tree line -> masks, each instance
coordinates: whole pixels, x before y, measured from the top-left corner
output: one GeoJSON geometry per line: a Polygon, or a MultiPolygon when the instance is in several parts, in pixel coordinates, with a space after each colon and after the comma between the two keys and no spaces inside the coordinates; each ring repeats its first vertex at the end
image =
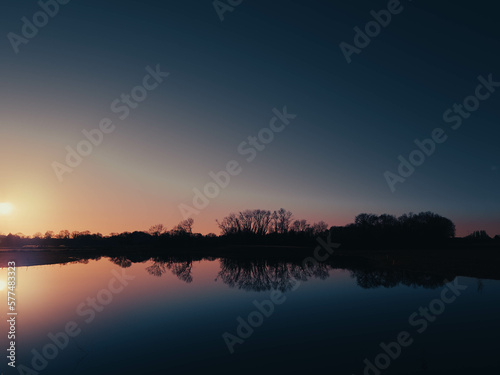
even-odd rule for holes
{"type": "MultiPolygon", "coordinates": [[[[165,247],[250,245],[306,246],[314,243],[318,237],[326,238],[330,236],[334,242],[339,243],[344,247],[398,247],[429,246],[433,244],[440,244],[455,237],[455,224],[449,219],[431,212],[411,213],[397,217],[389,214],[378,215],[365,213],[356,216],[353,223],[342,226],[329,226],[324,221],[314,222],[295,218],[291,211],[282,208],[274,211],[259,209],[249,209],[229,214],[216,222],[221,234],[210,233],[206,235],[193,232],[194,220],[190,218],[182,221],[171,229],[162,224],[153,225],[146,231],[115,233],[105,236],[99,233],[83,232],[63,230],[56,234],[52,230],[43,234],[39,232],[30,237],[19,234],[0,235],[0,247],[121,247],[125,248],[142,246],[147,247],[165,247]]],[[[462,240],[475,241],[500,241],[500,237],[491,238],[483,231],[477,231],[462,240]]]]}
{"type": "Polygon", "coordinates": [[[307,220],[293,220],[293,213],[282,208],[277,211],[273,211],[257,209],[240,211],[239,213],[232,213],[225,217],[221,221],[216,220],[222,235],[228,236],[233,235],[248,235],[263,236],[276,234],[281,235],[291,233],[304,233],[312,236],[321,234],[328,230],[328,226],[323,220],[316,223],[308,223],[307,220]]]}
{"type": "Polygon", "coordinates": [[[349,224],[343,227],[332,227],[330,230],[336,241],[359,246],[368,246],[372,245],[388,247],[401,246],[409,247],[420,246],[431,246],[443,243],[450,239],[455,238],[456,231],[455,224],[449,219],[431,212],[422,212],[417,214],[411,213],[397,217],[387,214],[377,215],[364,213],[356,216],[354,223],[349,224]]]}

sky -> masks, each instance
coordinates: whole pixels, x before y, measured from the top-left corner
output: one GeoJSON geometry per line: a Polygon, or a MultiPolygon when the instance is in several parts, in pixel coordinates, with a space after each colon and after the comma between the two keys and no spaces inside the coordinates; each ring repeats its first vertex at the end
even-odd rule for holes
{"type": "Polygon", "coordinates": [[[0,232],[28,234],[62,229],[108,233],[147,229],[160,222],[171,228],[190,213],[197,233],[219,232],[215,221],[234,211],[257,208],[276,210],[282,207],[294,212],[294,218],[345,226],[360,212],[400,215],[407,212],[433,211],[456,222],[458,236],[483,228],[491,235],[500,234],[500,156],[498,151],[500,94],[491,82],[500,82],[499,30],[497,24],[498,5],[490,1],[463,2],[419,0],[385,1],[243,1],[235,7],[203,0],[162,1],[72,0],[64,4],[45,1],[53,17],[43,15],[37,1],[3,1],[0,14],[0,132],[0,232]],[[230,161],[237,161],[237,171],[197,208],[193,203],[194,188],[202,192],[214,180],[209,174],[225,170],[230,161]],[[83,131],[94,132],[104,120],[106,131],[91,148],[79,147],[84,155],[74,168],[66,163],[68,147],[74,150],[86,139],[83,131]],[[417,152],[416,140],[429,139],[438,127],[444,131],[429,155],[417,152]],[[403,177],[398,171],[400,154],[407,161],[412,153],[416,166],[403,177]],[[452,107],[477,94],[484,99],[470,98],[459,127],[452,107]],[[371,11],[380,12],[386,27],[374,25],[371,11]],[[347,56],[340,47],[348,44],[357,52],[347,56]],[[373,35],[355,37],[355,28],[373,35]],[[394,11],[389,22],[385,17],[388,8],[394,11]],[[25,21],[39,24],[34,32],[25,21]],[[135,94],[127,103],[121,96],[135,94]],[[252,146],[248,137],[258,137],[252,146]],[[450,109],[446,122],[442,116],[450,109]]]}

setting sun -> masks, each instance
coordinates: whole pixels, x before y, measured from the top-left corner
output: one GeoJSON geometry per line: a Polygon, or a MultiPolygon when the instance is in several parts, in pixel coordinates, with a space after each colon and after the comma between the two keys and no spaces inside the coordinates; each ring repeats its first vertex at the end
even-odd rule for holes
{"type": "Polygon", "coordinates": [[[13,212],[14,208],[14,206],[10,203],[0,203],[0,215],[6,216],[4,215],[9,215],[13,212]]]}

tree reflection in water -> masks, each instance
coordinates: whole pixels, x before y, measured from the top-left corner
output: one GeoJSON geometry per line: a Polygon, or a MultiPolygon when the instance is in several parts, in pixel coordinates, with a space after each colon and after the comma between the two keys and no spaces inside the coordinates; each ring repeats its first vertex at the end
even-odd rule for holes
{"type": "Polygon", "coordinates": [[[336,264],[335,260],[325,263],[319,263],[315,264],[309,263],[305,265],[299,260],[282,261],[265,259],[248,259],[224,258],[220,260],[221,268],[217,278],[230,287],[251,291],[279,290],[283,292],[291,290],[298,281],[304,282],[311,279],[318,279],[323,280],[329,277],[331,271],[338,269],[348,270],[359,286],[366,289],[381,287],[391,288],[400,285],[416,287],[437,288],[454,279],[456,275],[441,275],[387,268],[380,268],[370,267],[353,260],[342,260],[342,265],[336,264]]]}
{"type": "MultiPolygon", "coordinates": [[[[355,259],[330,259],[326,262],[303,264],[302,259],[296,258],[284,259],[269,258],[227,257],[219,259],[220,269],[215,281],[220,280],[229,287],[249,291],[262,291],[277,290],[284,292],[292,290],[298,281],[303,282],[313,279],[326,280],[330,275],[331,271],[338,270],[348,270],[359,286],[366,289],[382,287],[390,288],[402,285],[413,287],[437,288],[454,279],[457,275],[449,274],[432,274],[389,267],[374,267],[355,259]]],[[[112,262],[124,268],[130,267],[133,263],[149,261],[154,262],[145,269],[151,276],[160,277],[168,271],[184,282],[189,283],[193,281],[192,270],[194,261],[213,261],[217,258],[194,258],[190,256],[159,256],[151,258],[129,257],[122,256],[109,258],[112,262]]]]}
{"type": "Polygon", "coordinates": [[[423,287],[433,289],[443,286],[447,282],[453,280],[456,276],[448,275],[440,275],[430,274],[394,269],[373,269],[369,270],[365,269],[357,269],[355,270],[350,270],[351,274],[351,277],[356,278],[357,284],[361,287],[366,289],[382,287],[389,288],[395,287],[400,285],[404,285],[414,287],[423,287]]]}
{"type": "Polygon", "coordinates": [[[221,270],[218,274],[217,280],[220,279],[224,283],[231,287],[251,291],[256,291],[279,290],[283,292],[290,290],[294,287],[297,281],[306,281],[311,278],[318,278],[324,280],[329,276],[329,266],[321,263],[314,265],[308,264],[305,266],[298,262],[290,262],[261,259],[250,260],[248,259],[242,260],[231,258],[224,258],[220,260],[221,270]]]}
{"type": "Polygon", "coordinates": [[[158,258],[152,258],[153,264],[146,268],[147,272],[152,275],[156,277],[160,277],[169,270],[177,277],[181,280],[187,283],[191,283],[193,281],[192,272],[192,260],[181,261],[174,259],[169,259],[167,260],[158,258]]]}

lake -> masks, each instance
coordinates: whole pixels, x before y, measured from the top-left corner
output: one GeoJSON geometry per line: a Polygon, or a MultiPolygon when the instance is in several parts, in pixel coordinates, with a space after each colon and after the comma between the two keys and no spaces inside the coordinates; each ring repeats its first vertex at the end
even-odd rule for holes
{"type": "MultiPolygon", "coordinates": [[[[104,258],[81,260],[72,263],[25,266],[16,268],[15,368],[7,366],[9,359],[2,359],[0,370],[4,374],[240,374],[307,374],[320,373],[343,374],[499,374],[500,281],[426,274],[333,263],[302,266],[300,262],[263,259],[205,258],[201,260],[170,258],[133,262],[124,257],[104,258]]],[[[7,338],[9,323],[3,322],[2,349],[8,353],[10,342],[7,338]]],[[[0,285],[4,310],[7,314],[7,284],[0,285]]],[[[7,280],[7,268],[1,268],[1,280],[7,280]]]]}

